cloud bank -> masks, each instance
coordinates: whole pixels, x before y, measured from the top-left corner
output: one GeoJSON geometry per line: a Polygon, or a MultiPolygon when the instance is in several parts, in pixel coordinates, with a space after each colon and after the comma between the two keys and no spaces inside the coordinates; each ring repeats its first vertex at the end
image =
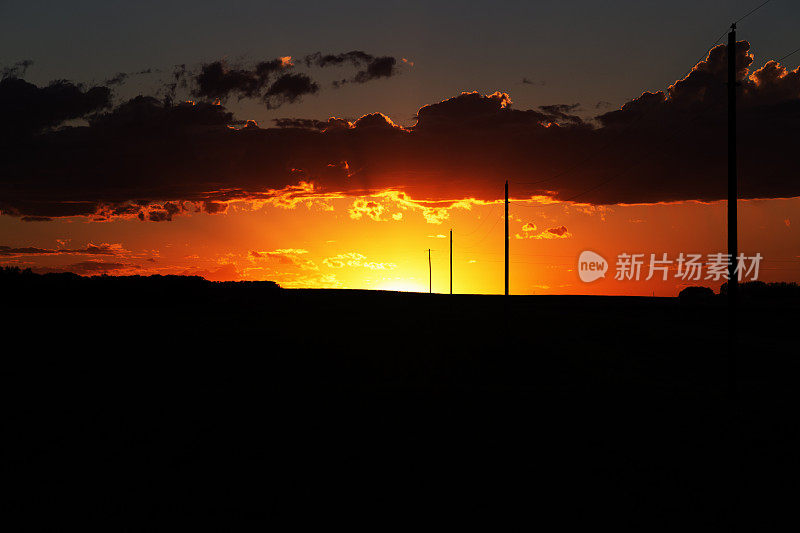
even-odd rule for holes
{"type": "MultiPolygon", "coordinates": [[[[466,197],[489,201],[501,198],[504,180],[510,180],[513,198],[540,196],[598,205],[723,199],[726,195],[726,46],[720,44],[686,76],[663,91],[646,92],[615,110],[586,121],[573,113],[577,104],[557,104],[526,110],[514,109],[510,96],[502,92],[486,95],[468,92],[420,108],[413,127],[401,127],[379,112],[354,120],[279,119],[275,128],[246,127],[218,102],[177,103],[141,96],[111,107],[107,87],[87,88],[62,81],[40,88],[11,75],[0,81],[0,108],[5,115],[0,152],[0,209],[5,214],[35,221],[67,216],[134,217],[151,221],[167,221],[187,211],[222,212],[230,201],[272,201],[288,207],[303,199],[395,191],[396,198],[413,199],[441,209],[466,197]],[[89,125],[55,128],[73,118],[83,118],[89,125]]],[[[800,197],[795,143],[800,136],[800,74],[771,61],[755,70],[749,43],[741,40],[736,48],[740,87],[738,131],[742,198],[800,197]]],[[[283,60],[244,70],[227,70],[223,65],[206,65],[197,79],[197,90],[204,98],[255,97],[277,104],[313,91],[313,81],[298,77],[283,60]]],[[[323,68],[346,65],[357,69],[347,80],[354,82],[388,76],[396,66],[381,58],[353,53],[308,56],[301,63],[323,68]]],[[[381,217],[369,205],[363,204],[354,216],[381,217]]]]}

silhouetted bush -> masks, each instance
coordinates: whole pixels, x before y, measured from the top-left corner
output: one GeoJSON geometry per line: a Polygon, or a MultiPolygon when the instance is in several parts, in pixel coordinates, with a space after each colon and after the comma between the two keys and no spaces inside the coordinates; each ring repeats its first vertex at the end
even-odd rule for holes
{"type": "MultiPolygon", "coordinates": [[[[740,284],[740,293],[743,298],[756,300],[761,299],[775,299],[800,298],[800,285],[795,282],[776,282],[766,283],[762,281],[748,281],[740,284]]],[[[728,289],[728,284],[726,281],[720,288],[720,295],[727,295],[728,289]]]]}

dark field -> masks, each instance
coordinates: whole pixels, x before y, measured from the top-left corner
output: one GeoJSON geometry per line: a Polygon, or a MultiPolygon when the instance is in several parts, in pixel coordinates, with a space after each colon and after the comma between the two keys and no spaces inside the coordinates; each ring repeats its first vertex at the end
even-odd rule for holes
{"type": "Polygon", "coordinates": [[[113,529],[204,526],[230,529],[285,524],[367,525],[378,530],[402,524],[423,527],[487,522],[493,529],[550,525],[654,529],[769,529],[793,514],[797,499],[797,299],[752,299],[743,303],[738,323],[736,394],[731,395],[725,302],[720,297],[697,305],[664,298],[456,296],[332,290],[281,290],[261,285],[179,289],[169,284],[128,286],[97,285],[6,285],[4,380],[11,506],[35,527],[40,520],[68,525],[102,523],[113,529]]]}

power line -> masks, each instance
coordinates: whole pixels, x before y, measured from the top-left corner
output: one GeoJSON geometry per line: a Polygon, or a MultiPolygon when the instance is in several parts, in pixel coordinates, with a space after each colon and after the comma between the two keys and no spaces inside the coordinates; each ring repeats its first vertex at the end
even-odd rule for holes
{"type": "Polygon", "coordinates": [[[485,241],[488,236],[492,233],[501,219],[501,217],[497,217],[494,224],[491,227],[484,235],[480,240],[471,246],[463,248],[464,250],[468,251],[476,248],[485,241]]]}
{"type": "Polygon", "coordinates": [[[497,211],[497,208],[501,205],[498,203],[491,203],[492,208],[491,211],[486,215],[472,231],[463,234],[463,237],[468,237],[476,233],[479,229],[485,225],[486,220],[490,219],[493,214],[497,211]]]}
{"type": "MultiPolygon", "coordinates": [[[[532,182],[513,182],[519,185],[535,185],[551,181],[559,178],[573,171],[592,159],[597,155],[606,151],[606,149],[614,143],[641,119],[658,106],[650,106],[642,111],[615,136],[596,150],[566,169],[561,171],[550,177],[532,182]]],[[[680,80],[685,78],[692,72],[696,65],[703,61],[709,52],[705,51],[679,79],[680,80]]],[[[750,16],[770,2],[772,0],[767,0],[738,19],[734,24],[739,22],[750,16]]],[[[710,48],[714,48],[728,33],[727,27],[724,32],[713,42],[710,48]]],[[[781,61],[800,50],[799,48],[778,61],[781,61]]]]}
{"type": "MultiPolygon", "coordinates": [[[[598,154],[605,151],[608,146],[615,142],[643,117],[658,106],[650,106],[642,111],[611,139],[598,150],[592,152],[572,166],[548,178],[532,182],[515,182],[521,185],[534,185],[554,180],[571,172],[590,160],[598,154]]],[[[569,202],[587,193],[598,189],[623,175],[644,161],[645,157],[640,157],[633,163],[622,170],[614,174],[607,179],[558,203],[569,202]]],[[[505,194],[506,210],[505,222],[506,226],[505,235],[505,264],[506,270],[505,293],[509,295],[509,284],[508,273],[509,257],[508,200],[508,181],[506,181],[506,190],[505,194]]],[[[691,119],[690,123],[665,139],[664,142],[671,140],[690,127],[693,122],[710,110],[713,106],[708,106],[691,119]]],[[[728,49],[735,45],[735,33],[726,31],[711,45],[712,49],[727,35],[729,35],[728,49]]],[[[766,0],[758,6],[739,18],[730,27],[735,30],[736,24],[753,14],[772,0],[766,0]]],[[[685,79],[694,69],[707,56],[708,52],[704,52],[703,56],[700,57],[680,79],[685,79]]],[[[475,246],[481,243],[491,233],[498,222],[498,218],[488,232],[475,246]]],[[[799,48],[777,61],[782,61],[800,50],[799,48]]],[[[729,50],[729,71],[733,62],[731,51],[729,50]]],[[[525,262],[532,264],[534,262],[525,262]]]]}
{"type": "Polygon", "coordinates": [[[735,21],[734,24],[738,24],[738,23],[751,15],[763,7],[771,1],[772,0],[767,0],[740,18],[735,21]]]}
{"type": "MultiPolygon", "coordinates": [[[[606,149],[617,141],[644,117],[658,106],[652,105],[647,107],[637,115],[611,139],[605,143],[598,149],[590,153],[585,157],[566,169],[561,171],[550,177],[532,182],[513,182],[519,185],[535,185],[551,181],[559,178],[573,171],[592,159],[597,155],[606,152],[606,149]]],[[[684,79],[692,72],[696,65],[703,61],[708,54],[707,49],[697,60],[692,63],[691,67],[680,76],[678,80],[684,79]]],[[[728,34],[727,28],[711,45],[709,48],[713,48],[728,34]]]]}
{"type": "Polygon", "coordinates": [[[779,63],[784,60],[793,55],[799,51],[800,51],[800,48],[798,48],[793,51],[777,60],[775,61],[779,63]]]}
{"type": "MultiPolygon", "coordinates": [[[[562,201],[568,202],[589,192],[596,190],[624,174],[642,162],[645,158],[641,158],[631,165],[602,182],[593,187],[579,193],[562,201]]],[[[768,0],[757,7],[736,21],[738,22],[752,14],[772,0],[768,0]]],[[[674,134],[666,139],[664,141],[669,141],[690,127],[691,127],[691,123],[685,127],[680,129],[674,134]]],[[[712,107],[706,107],[690,121],[693,122],[698,119],[712,107]]],[[[777,61],[779,62],[799,51],[800,51],[800,47],[777,61]]],[[[734,32],[736,23],[731,26],[734,32]]],[[[729,40],[729,47],[733,46],[729,40]]],[[[729,61],[733,61],[730,57],[732,57],[729,55],[729,61]]]]}
{"type": "MultiPolygon", "coordinates": [[[[558,201],[556,205],[572,201],[577,198],[600,188],[621,176],[640,164],[644,161],[646,157],[640,157],[632,164],[603,181],[570,197],[558,201]]],[[[670,136],[666,138],[663,142],[670,141],[686,130],[691,127],[693,122],[697,120],[710,110],[710,107],[706,107],[699,113],[693,117],[688,125],[680,129],[670,136]]],[[[636,122],[650,110],[655,108],[653,106],[638,115],[629,125],[629,126],[636,122]]],[[[746,15],[738,20],[741,20],[753,13],[768,2],[765,2],[746,15]]],[[[728,34],[727,29],[722,35],[712,46],[712,48],[725,36],[728,34]]],[[[800,47],[786,56],[778,61],[780,61],[799,51],[800,51],[800,47]]],[[[522,207],[535,208],[533,207],[540,208],[546,206],[520,206],[522,207]]],[[[683,77],[684,78],[694,69],[694,65],[683,77]]],[[[656,150],[652,150],[644,155],[647,156],[651,155],[656,150]]],[[[699,61],[695,62],[695,65],[701,61],[702,61],[702,57],[699,61]]],[[[619,135],[613,139],[616,140],[619,135]]],[[[624,129],[620,134],[624,133],[624,129]]]]}

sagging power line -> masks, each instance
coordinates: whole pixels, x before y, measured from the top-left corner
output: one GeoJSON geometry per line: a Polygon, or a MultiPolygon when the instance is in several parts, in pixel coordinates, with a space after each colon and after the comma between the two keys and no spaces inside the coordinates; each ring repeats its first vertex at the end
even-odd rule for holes
{"type": "MultiPolygon", "coordinates": [[[[728,290],[731,309],[735,308],[738,290],[738,273],[735,268],[738,254],[738,229],[737,216],[738,190],[736,160],[736,88],[739,84],[736,80],[736,24],[755,13],[772,0],[767,0],[748,12],[731,25],[730,31],[725,31],[712,45],[712,49],[727,33],[728,37],[727,49],[728,53],[728,195],[728,250],[730,255],[728,290]]],[[[504,295],[510,295],[510,283],[509,258],[510,254],[509,215],[509,183],[507,179],[505,183],[504,219],[505,223],[504,240],[504,295]]],[[[560,204],[565,201],[572,201],[586,194],[602,187],[626,173],[645,159],[640,158],[632,164],[597,184],[555,204],[560,204]]],[[[521,185],[528,185],[546,182],[565,175],[574,170],[603,150],[591,154],[572,166],[548,178],[532,182],[516,182],[521,185]]],[[[651,110],[646,108],[630,122],[612,141],[623,134],[651,110]]],[[[675,138],[711,108],[705,108],[692,119],[688,125],[668,137],[665,141],[675,138]]],[[[453,245],[451,228],[450,233],[450,292],[452,295],[452,261],[453,245]]],[[[782,61],[800,51],[799,47],[776,61],[782,61]]],[[[480,244],[491,234],[499,219],[476,245],[480,244]]],[[[707,51],[687,72],[682,78],[686,77],[705,56],[707,51]]],[[[486,220],[485,218],[470,234],[482,227],[486,220]]],[[[523,206],[539,208],[543,206],[523,206]]]]}

